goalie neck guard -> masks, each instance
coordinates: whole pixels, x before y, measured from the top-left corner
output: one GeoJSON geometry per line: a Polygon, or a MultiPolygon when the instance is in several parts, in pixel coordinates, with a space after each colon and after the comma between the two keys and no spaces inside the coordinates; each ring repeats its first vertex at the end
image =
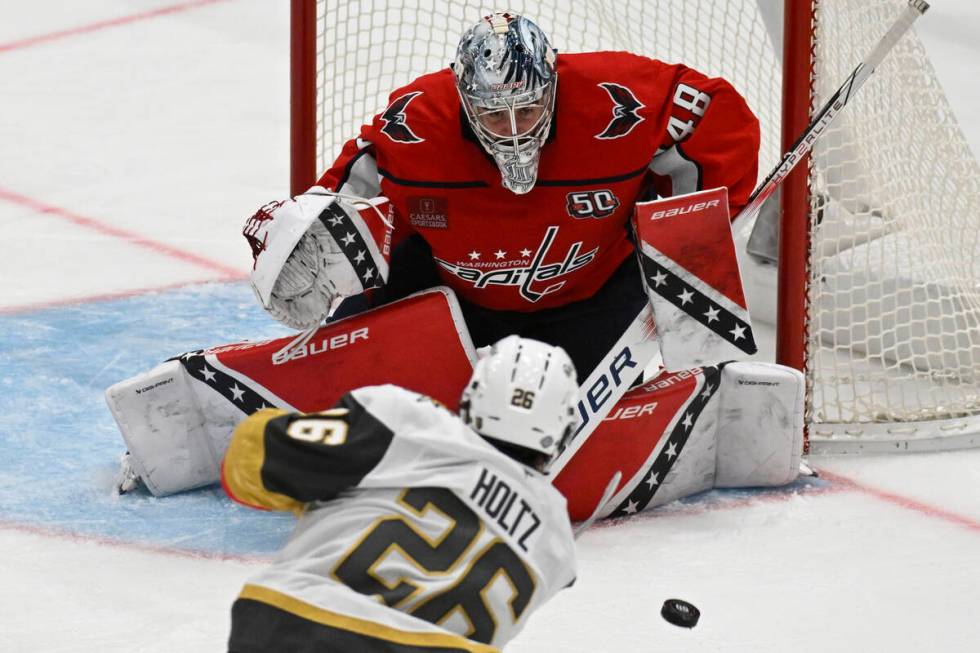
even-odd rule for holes
{"type": "Polygon", "coordinates": [[[469,123],[479,142],[493,158],[501,173],[503,186],[517,194],[528,193],[536,183],[540,151],[550,131],[554,109],[557,79],[555,67],[556,53],[539,27],[527,18],[507,13],[496,13],[486,17],[462,35],[453,68],[459,94],[469,123]]]}
{"type": "Polygon", "coordinates": [[[478,361],[471,378],[462,394],[460,413],[464,421],[480,435],[493,441],[545,456],[549,460],[560,451],[575,424],[575,406],[578,396],[576,373],[572,361],[563,349],[530,339],[509,336],[493,345],[489,355],[478,361]]]}

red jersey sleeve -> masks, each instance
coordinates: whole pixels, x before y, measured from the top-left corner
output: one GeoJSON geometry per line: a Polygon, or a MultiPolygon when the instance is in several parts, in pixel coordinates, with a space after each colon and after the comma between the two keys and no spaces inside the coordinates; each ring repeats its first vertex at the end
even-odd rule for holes
{"type": "Polygon", "coordinates": [[[336,160],[320,177],[317,184],[331,190],[367,198],[374,197],[381,193],[374,145],[371,140],[371,127],[366,125],[362,127],[360,136],[346,142],[336,160]]]}
{"type": "MultiPolygon", "coordinates": [[[[336,160],[320,177],[316,184],[335,192],[366,198],[370,198],[385,194],[382,188],[376,149],[372,140],[376,138],[376,130],[380,117],[376,116],[371,125],[363,125],[360,136],[346,142],[336,160]]],[[[403,218],[401,208],[393,204],[392,209],[395,225],[395,229],[392,239],[392,246],[396,245],[414,232],[403,218]]]]}
{"type": "Polygon", "coordinates": [[[720,78],[711,78],[678,64],[671,67],[671,86],[661,118],[665,127],[665,133],[652,163],[655,187],[661,196],[670,196],[723,186],[728,188],[731,214],[733,218],[747,202],[757,181],[760,140],[759,122],[743,98],[730,83],[720,78]]]}

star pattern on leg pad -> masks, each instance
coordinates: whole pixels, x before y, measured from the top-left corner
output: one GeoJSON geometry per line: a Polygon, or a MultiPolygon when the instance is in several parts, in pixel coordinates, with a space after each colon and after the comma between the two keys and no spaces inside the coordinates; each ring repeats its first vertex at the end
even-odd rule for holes
{"type": "Polygon", "coordinates": [[[170,360],[178,360],[191,377],[207,385],[209,389],[220,394],[245,415],[249,415],[261,409],[275,405],[249,386],[246,381],[234,378],[209,361],[210,356],[204,356],[199,352],[192,356],[183,355],[170,360]]]}
{"type": "Polygon", "coordinates": [[[635,485],[627,496],[613,512],[611,516],[621,516],[633,514],[646,508],[667,479],[669,472],[679,458],[688,439],[705,407],[717,392],[719,385],[719,378],[724,365],[704,367],[702,371],[703,384],[700,389],[695,388],[685,404],[678,409],[677,415],[682,415],[682,419],[677,419],[672,429],[661,436],[662,448],[650,466],[639,469],[631,481],[635,485]]]}

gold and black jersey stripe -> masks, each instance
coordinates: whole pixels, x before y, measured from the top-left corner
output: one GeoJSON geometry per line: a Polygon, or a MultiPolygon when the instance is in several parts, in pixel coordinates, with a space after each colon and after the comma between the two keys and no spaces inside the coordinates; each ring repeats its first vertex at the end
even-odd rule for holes
{"type": "Polygon", "coordinates": [[[254,585],[246,585],[232,609],[232,631],[228,653],[499,653],[497,648],[476,642],[451,633],[432,633],[410,632],[365,620],[339,614],[309,604],[274,590],[254,585]]]}
{"type": "Polygon", "coordinates": [[[356,486],[382,460],[395,434],[360,404],[352,395],[347,394],[330,410],[313,414],[287,413],[278,409],[262,410],[246,418],[236,429],[222,464],[222,483],[230,497],[247,505],[268,509],[301,512],[306,502],[331,500],[344,490],[356,486]]]}

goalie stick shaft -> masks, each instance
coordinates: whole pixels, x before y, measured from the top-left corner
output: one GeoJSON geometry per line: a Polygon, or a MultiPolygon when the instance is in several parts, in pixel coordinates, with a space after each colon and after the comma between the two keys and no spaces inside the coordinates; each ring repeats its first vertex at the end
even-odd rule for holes
{"type": "Polygon", "coordinates": [[[621,336],[580,387],[577,407],[579,423],[578,429],[564,450],[554,459],[549,467],[549,473],[554,476],[561,471],[635,380],[660,354],[659,342],[653,336],[653,319],[651,306],[646,302],[621,336]]]}
{"type": "Polygon", "coordinates": [[[615,493],[622,478],[622,472],[616,471],[608,483],[594,510],[587,519],[576,526],[573,530],[573,537],[577,539],[598,519],[602,511],[609,502],[615,493]]]}
{"type": "Polygon", "coordinates": [[[758,213],[763,203],[769,198],[803,158],[811,151],[816,140],[837,117],[853,96],[863,85],[916,20],[930,8],[924,0],[909,0],[908,5],[896,21],[877,43],[869,55],[857,65],[851,74],[817,113],[804,131],[766,179],[751,195],[748,203],[732,221],[735,229],[758,213]]]}
{"type": "MultiPolygon", "coordinates": [[[[581,386],[579,394],[579,408],[580,426],[571,442],[551,464],[549,471],[554,476],[560,472],[629,388],[632,382],[660,353],[659,345],[652,336],[653,326],[650,308],[647,303],[639,312],[622,336],[581,386]]],[[[909,0],[905,9],[862,62],[854,70],[837,91],[825,104],[766,179],[751,195],[748,203],[731,222],[735,232],[756,214],[764,203],[812,148],[816,140],[836,118],[854,95],[859,90],[914,22],[930,8],[924,0],[909,0]]]]}

